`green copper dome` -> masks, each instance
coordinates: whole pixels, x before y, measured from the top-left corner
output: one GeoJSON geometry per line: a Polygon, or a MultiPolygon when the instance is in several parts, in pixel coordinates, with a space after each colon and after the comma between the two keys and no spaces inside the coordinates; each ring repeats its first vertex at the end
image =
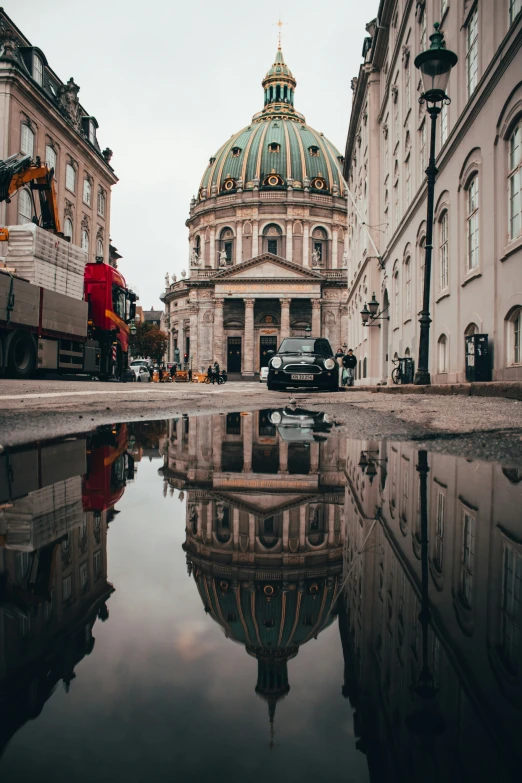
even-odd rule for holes
{"type": "Polygon", "coordinates": [[[344,187],[340,172],[343,160],[337,149],[324,136],[308,126],[303,115],[294,109],[294,94],[296,82],[284,59],[282,51],[278,49],[275,60],[262,82],[264,90],[264,109],[253,117],[251,124],[232,135],[210,160],[200,185],[199,201],[214,195],[224,195],[245,190],[308,190],[337,196],[344,195],[344,187]]]}

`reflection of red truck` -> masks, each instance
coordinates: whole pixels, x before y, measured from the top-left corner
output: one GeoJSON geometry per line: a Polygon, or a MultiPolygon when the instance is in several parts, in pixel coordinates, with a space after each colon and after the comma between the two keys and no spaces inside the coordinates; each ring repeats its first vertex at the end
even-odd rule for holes
{"type": "Polygon", "coordinates": [[[42,229],[32,223],[0,230],[0,255],[6,256],[6,266],[0,269],[0,369],[6,369],[10,375],[19,378],[30,378],[38,369],[74,373],[88,373],[104,379],[119,377],[128,364],[129,325],[134,319],[136,295],[128,290],[123,275],[100,259],[100,263],[86,263],[87,253],[72,245],[60,233],[52,171],[38,161],[34,165],[28,156],[16,155],[0,163],[0,201],[8,199],[17,190],[28,185],[40,194],[42,229]]]}
{"type": "Polygon", "coordinates": [[[127,453],[128,439],[127,424],[119,424],[112,427],[101,427],[91,436],[87,453],[87,471],[83,479],[82,494],[82,500],[83,510],[98,512],[112,508],[120,499],[124,492],[127,480],[132,478],[134,474],[134,459],[127,453]]]}

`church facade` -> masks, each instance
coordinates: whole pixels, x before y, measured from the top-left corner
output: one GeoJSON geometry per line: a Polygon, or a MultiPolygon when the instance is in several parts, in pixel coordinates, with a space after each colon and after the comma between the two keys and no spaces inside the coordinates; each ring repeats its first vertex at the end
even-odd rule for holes
{"type": "Polygon", "coordinates": [[[252,377],[268,362],[269,354],[285,336],[327,336],[335,349],[344,343],[347,330],[346,286],[347,240],[347,201],[341,172],[344,159],[326,137],[308,126],[303,115],[294,109],[295,80],[279,47],[274,63],[263,80],[264,106],[250,124],[231,136],[209,160],[196,197],[191,203],[187,226],[189,230],[189,271],[179,280],[166,276],[164,328],[169,334],[168,360],[174,361],[175,350],[188,355],[193,369],[203,370],[215,360],[230,372],[252,377]]]}

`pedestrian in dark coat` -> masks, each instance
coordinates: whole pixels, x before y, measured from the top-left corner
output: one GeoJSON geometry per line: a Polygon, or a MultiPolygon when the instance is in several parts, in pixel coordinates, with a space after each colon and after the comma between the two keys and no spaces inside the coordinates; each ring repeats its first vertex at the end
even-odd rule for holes
{"type": "Polygon", "coordinates": [[[347,354],[342,359],[344,371],[343,372],[343,378],[347,386],[354,386],[354,372],[357,365],[357,357],[353,354],[353,350],[349,349],[347,354]]]}

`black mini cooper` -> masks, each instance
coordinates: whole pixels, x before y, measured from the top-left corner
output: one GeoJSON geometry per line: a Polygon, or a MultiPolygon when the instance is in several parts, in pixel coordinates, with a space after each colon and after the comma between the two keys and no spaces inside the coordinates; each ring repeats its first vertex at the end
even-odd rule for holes
{"type": "Polygon", "coordinates": [[[310,388],[332,391],[338,391],[338,374],[339,370],[331,347],[328,340],[324,338],[292,338],[284,339],[275,355],[270,359],[267,383],[268,390],[283,390],[289,387],[310,388]]]}

